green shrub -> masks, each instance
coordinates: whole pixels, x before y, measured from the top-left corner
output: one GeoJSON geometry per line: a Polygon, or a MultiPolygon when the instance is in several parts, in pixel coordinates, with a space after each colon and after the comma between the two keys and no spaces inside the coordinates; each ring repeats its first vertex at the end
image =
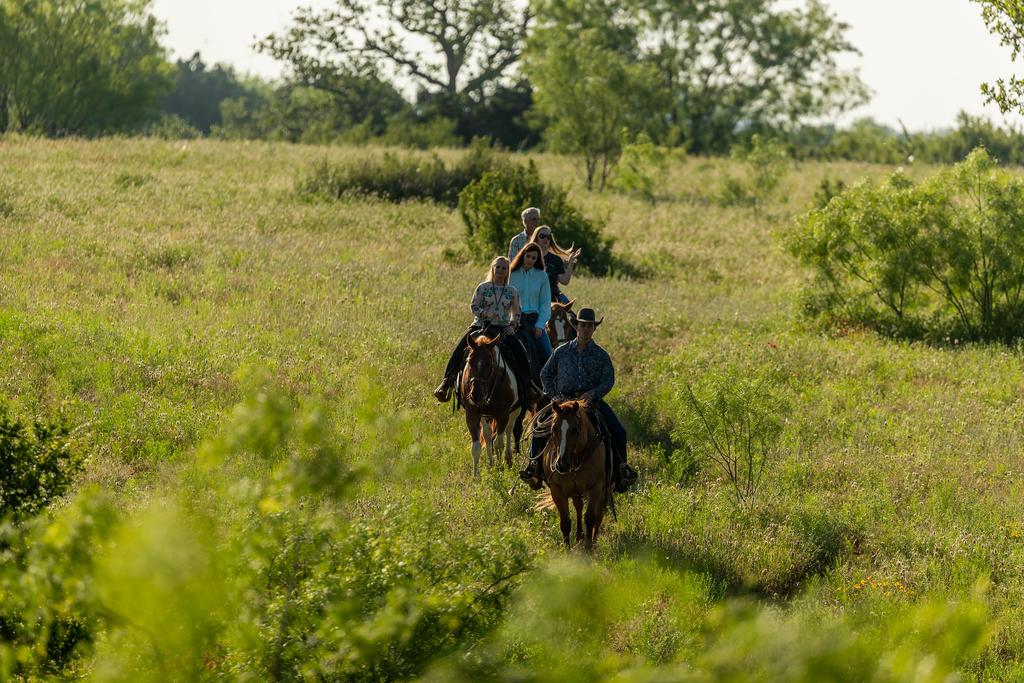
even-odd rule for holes
{"type": "Polygon", "coordinates": [[[482,141],[478,141],[471,147],[470,151],[451,166],[446,166],[435,153],[426,158],[395,155],[390,152],[349,165],[335,165],[324,162],[317,164],[309,174],[298,182],[298,191],[302,194],[339,198],[352,194],[374,195],[393,202],[399,202],[410,199],[429,199],[454,208],[458,203],[460,191],[479,179],[497,164],[495,153],[482,141]]]}
{"type": "Polygon", "coordinates": [[[809,683],[851,681],[936,683],[961,680],[960,671],[994,639],[984,595],[980,589],[957,600],[929,599],[909,606],[901,602],[879,603],[828,616],[733,599],[715,605],[706,577],[679,570],[634,562],[621,562],[614,572],[596,563],[552,562],[512,607],[507,623],[482,645],[440,665],[429,674],[427,681],[637,681],[809,683]]]}
{"type": "Polygon", "coordinates": [[[176,114],[168,114],[164,113],[160,119],[148,126],[145,130],[146,136],[170,140],[190,140],[202,137],[202,132],[182,117],[176,114]]]}
{"type": "Polygon", "coordinates": [[[821,181],[814,194],[813,201],[814,208],[819,209],[823,209],[828,205],[832,198],[841,194],[846,190],[846,183],[841,179],[833,180],[825,176],[821,181]]]}
{"type": "Polygon", "coordinates": [[[747,206],[758,208],[772,195],[786,175],[789,162],[789,155],[784,145],[776,140],[753,135],[749,146],[737,146],[732,149],[731,158],[745,164],[746,172],[743,178],[728,176],[724,179],[718,197],[719,203],[724,206],[747,206]]]}
{"type": "Polygon", "coordinates": [[[10,680],[14,674],[28,680],[51,679],[69,671],[77,658],[90,647],[105,618],[95,592],[96,559],[116,527],[117,513],[108,499],[98,493],[85,493],[52,515],[44,514],[18,525],[8,523],[0,526],[0,639],[0,680],[10,680]]]}
{"type": "Polygon", "coordinates": [[[568,247],[571,243],[583,249],[579,265],[595,275],[606,275],[612,267],[611,240],[603,237],[599,225],[587,219],[569,202],[565,191],[553,185],[543,182],[535,165],[531,162],[527,167],[509,163],[500,164],[462,192],[459,198],[459,209],[466,227],[467,245],[471,253],[482,259],[488,259],[497,254],[506,254],[511,237],[521,230],[521,213],[526,207],[535,206],[540,209],[542,222],[552,228],[559,244],[568,247]]]}
{"type": "Polygon", "coordinates": [[[999,168],[985,150],[979,148],[963,162],[917,185],[897,171],[882,186],[864,183],[833,198],[827,206],[810,212],[788,239],[788,248],[803,264],[812,268],[816,276],[804,295],[805,308],[810,314],[829,320],[846,320],[896,336],[1010,341],[1024,336],[1024,180],[999,168]]]}
{"type": "Polygon", "coordinates": [[[673,434],[685,447],[705,457],[719,469],[730,483],[734,501],[738,504],[748,503],[756,493],[766,467],[777,454],[777,447],[789,406],[774,388],[770,372],[764,369],[753,373],[744,368],[706,374],[696,389],[689,382],[676,399],[680,408],[678,422],[673,434]]]}
{"type": "Polygon", "coordinates": [[[653,203],[664,186],[668,163],[673,155],[668,148],[654,144],[646,133],[641,133],[632,144],[626,146],[618,163],[613,172],[611,186],[621,192],[639,196],[653,203]]]}
{"type": "Polygon", "coordinates": [[[400,113],[391,118],[384,133],[375,140],[380,144],[414,148],[424,150],[441,147],[459,147],[461,142],[456,132],[456,121],[442,117],[433,118],[423,121],[419,121],[410,113],[400,113]]]}
{"type": "Polygon", "coordinates": [[[65,494],[83,465],[83,459],[72,445],[70,428],[62,416],[54,420],[37,417],[31,420],[13,415],[5,404],[0,401],[0,517],[9,516],[21,518],[37,513],[51,501],[65,494]]]}

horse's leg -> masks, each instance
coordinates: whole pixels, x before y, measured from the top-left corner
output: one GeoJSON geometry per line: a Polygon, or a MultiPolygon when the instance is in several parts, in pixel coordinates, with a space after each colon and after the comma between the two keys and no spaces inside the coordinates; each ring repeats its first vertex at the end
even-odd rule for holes
{"type": "Polygon", "coordinates": [[[474,478],[479,478],[479,460],[481,453],[480,432],[480,415],[471,409],[467,408],[465,412],[465,416],[467,424],[472,440],[473,472],[474,478]]]}
{"type": "Polygon", "coordinates": [[[492,436],[492,418],[486,415],[481,418],[481,437],[486,445],[489,465],[493,467],[494,463],[493,452],[494,454],[494,448],[492,436]]]}
{"type": "Polygon", "coordinates": [[[603,447],[595,455],[601,458],[595,458],[595,462],[601,462],[600,468],[595,472],[595,481],[588,494],[588,501],[586,515],[587,532],[585,545],[589,553],[593,553],[593,548],[596,542],[607,504],[608,486],[604,469],[604,461],[605,455],[603,447]]]}
{"type": "Polygon", "coordinates": [[[500,459],[505,448],[506,432],[509,420],[509,413],[502,411],[499,415],[494,418],[494,448],[500,459]]]}
{"type": "Polygon", "coordinates": [[[504,460],[506,466],[511,466],[512,462],[512,450],[513,446],[515,421],[520,412],[518,408],[514,411],[506,415],[504,423],[499,425],[500,429],[497,441],[499,450],[504,449],[504,460]]]}
{"type": "Polygon", "coordinates": [[[559,514],[560,520],[560,527],[566,547],[567,552],[571,548],[570,535],[572,528],[572,524],[568,507],[568,500],[559,487],[549,485],[552,499],[555,504],[559,514]]]}
{"type": "Polygon", "coordinates": [[[583,519],[582,521],[583,509],[583,501],[581,496],[577,495],[572,497],[572,501],[576,512],[576,541],[584,540],[583,519]]]}
{"type": "Polygon", "coordinates": [[[513,447],[515,439],[513,432],[514,432],[514,418],[510,418],[506,426],[505,439],[505,460],[506,466],[511,467],[513,459],[513,447]]]}
{"type": "Polygon", "coordinates": [[[526,413],[525,407],[518,411],[512,423],[511,429],[516,453],[520,452],[520,442],[522,439],[524,428],[524,420],[526,413]]]}

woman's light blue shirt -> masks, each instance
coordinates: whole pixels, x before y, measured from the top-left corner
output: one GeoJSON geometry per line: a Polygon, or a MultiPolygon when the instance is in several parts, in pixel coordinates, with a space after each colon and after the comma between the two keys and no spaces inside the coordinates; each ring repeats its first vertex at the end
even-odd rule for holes
{"type": "Polygon", "coordinates": [[[518,290],[523,313],[538,313],[538,318],[535,326],[540,329],[544,328],[551,315],[550,306],[551,300],[549,280],[545,272],[536,268],[529,269],[519,268],[510,274],[509,283],[518,290]]]}

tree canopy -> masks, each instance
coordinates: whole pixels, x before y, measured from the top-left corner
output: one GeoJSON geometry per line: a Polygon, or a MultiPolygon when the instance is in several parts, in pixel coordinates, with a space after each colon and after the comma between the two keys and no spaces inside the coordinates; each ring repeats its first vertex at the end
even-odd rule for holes
{"type": "Polygon", "coordinates": [[[155,115],[157,96],[170,86],[171,70],[159,41],[161,27],[148,10],[149,0],[0,0],[0,130],[36,131],[49,135],[85,135],[129,128],[155,115]]]}
{"type": "Polygon", "coordinates": [[[521,47],[531,15],[528,5],[498,0],[338,0],[334,8],[321,12],[303,7],[294,14],[292,26],[286,31],[268,36],[257,44],[258,49],[288,63],[298,79],[307,85],[327,89],[339,78],[375,75],[382,69],[387,76],[408,76],[423,90],[451,95],[467,95],[478,100],[499,84],[520,57],[521,47]]]}
{"type": "MultiPolygon", "coordinates": [[[[1020,0],[971,0],[982,6],[983,19],[991,32],[999,37],[1001,45],[1011,47],[1011,59],[1016,62],[1024,51],[1024,3],[1020,0]]],[[[1003,113],[1014,111],[1024,111],[1024,80],[1013,75],[1006,79],[1001,78],[992,83],[983,83],[981,89],[988,103],[995,102],[1003,113]]]]}
{"type": "Polygon", "coordinates": [[[792,128],[805,121],[836,115],[866,101],[868,92],[856,73],[841,71],[836,64],[836,55],[857,51],[845,37],[848,26],[835,18],[820,0],[808,0],[805,6],[782,9],[778,0],[694,0],[683,3],[672,0],[635,0],[641,27],[640,58],[653,64],[671,98],[668,123],[676,128],[691,152],[727,152],[741,127],[754,132],[792,128]]]}
{"type": "Polygon", "coordinates": [[[253,90],[240,80],[231,67],[218,64],[210,67],[202,61],[198,51],[187,60],[177,59],[173,89],[160,98],[161,110],[167,113],[177,115],[202,132],[208,134],[213,126],[221,123],[221,102],[229,98],[245,97],[253,90]]]}

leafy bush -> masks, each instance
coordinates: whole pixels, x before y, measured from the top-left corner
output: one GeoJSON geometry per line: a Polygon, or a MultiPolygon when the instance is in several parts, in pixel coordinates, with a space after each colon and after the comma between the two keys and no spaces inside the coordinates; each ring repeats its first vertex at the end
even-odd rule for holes
{"type": "Polygon", "coordinates": [[[72,446],[70,428],[62,416],[54,420],[37,417],[31,420],[12,415],[8,407],[0,401],[0,517],[10,515],[18,519],[37,513],[52,500],[64,494],[72,484],[76,474],[81,470],[83,459],[72,446]]]}
{"type": "Polygon", "coordinates": [[[496,157],[486,143],[479,141],[459,161],[449,167],[435,154],[427,158],[395,155],[389,152],[380,157],[371,157],[350,165],[335,165],[325,162],[318,163],[307,176],[299,181],[298,191],[303,194],[339,198],[352,194],[368,194],[396,202],[412,199],[428,199],[453,207],[458,205],[460,192],[469,185],[478,180],[497,164],[496,157]]]}
{"type": "Polygon", "coordinates": [[[947,336],[977,340],[1014,340],[1024,335],[1024,180],[999,168],[985,150],[979,148],[963,162],[917,185],[898,171],[879,187],[866,182],[832,199],[826,207],[811,211],[789,238],[788,249],[815,272],[815,277],[805,295],[805,308],[813,315],[871,326],[886,334],[940,339],[947,336]]]}
{"type": "Polygon", "coordinates": [[[784,145],[778,141],[755,134],[752,138],[749,146],[737,146],[732,149],[731,155],[734,160],[745,163],[746,169],[745,177],[739,178],[730,175],[725,178],[718,197],[719,203],[725,206],[750,206],[756,208],[761,206],[777,188],[785,176],[789,162],[789,155],[784,145]]]}
{"type": "Polygon", "coordinates": [[[144,131],[147,136],[170,140],[189,140],[202,137],[202,132],[182,117],[176,114],[168,114],[164,113],[160,119],[148,126],[144,131]]]}
{"type": "Polygon", "coordinates": [[[438,117],[420,121],[409,113],[401,113],[394,116],[389,120],[385,132],[375,140],[381,144],[414,148],[423,150],[440,147],[459,147],[461,142],[456,133],[456,121],[447,118],[438,117]]]}
{"type": "Polygon", "coordinates": [[[833,180],[825,176],[821,181],[814,194],[813,201],[814,208],[819,209],[823,209],[828,205],[832,198],[841,194],[846,190],[846,183],[841,179],[833,180]]]}
{"type": "Polygon", "coordinates": [[[567,247],[571,244],[584,248],[578,264],[597,276],[607,274],[612,266],[611,240],[602,237],[599,225],[587,219],[569,202],[565,191],[553,185],[543,182],[535,165],[531,162],[527,167],[509,163],[500,164],[463,190],[459,198],[458,206],[467,230],[467,245],[471,253],[482,259],[488,259],[497,254],[506,254],[510,238],[521,229],[521,213],[526,207],[535,206],[541,210],[542,222],[552,228],[559,244],[567,247]]]}
{"type": "Polygon", "coordinates": [[[719,468],[731,484],[734,501],[738,504],[748,503],[755,494],[766,467],[774,456],[789,406],[774,389],[770,373],[765,370],[754,373],[741,369],[708,375],[697,389],[687,382],[683,394],[676,399],[685,407],[673,435],[689,448],[704,456],[719,468]]]}
{"type": "Polygon", "coordinates": [[[664,186],[668,162],[674,156],[668,148],[654,144],[646,133],[641,133],[632,144],[627,145],[623,150],[620,160],[613,173],[611,184],[614,189],[624,193],[636,195],[653,202],[664,186]]]}

